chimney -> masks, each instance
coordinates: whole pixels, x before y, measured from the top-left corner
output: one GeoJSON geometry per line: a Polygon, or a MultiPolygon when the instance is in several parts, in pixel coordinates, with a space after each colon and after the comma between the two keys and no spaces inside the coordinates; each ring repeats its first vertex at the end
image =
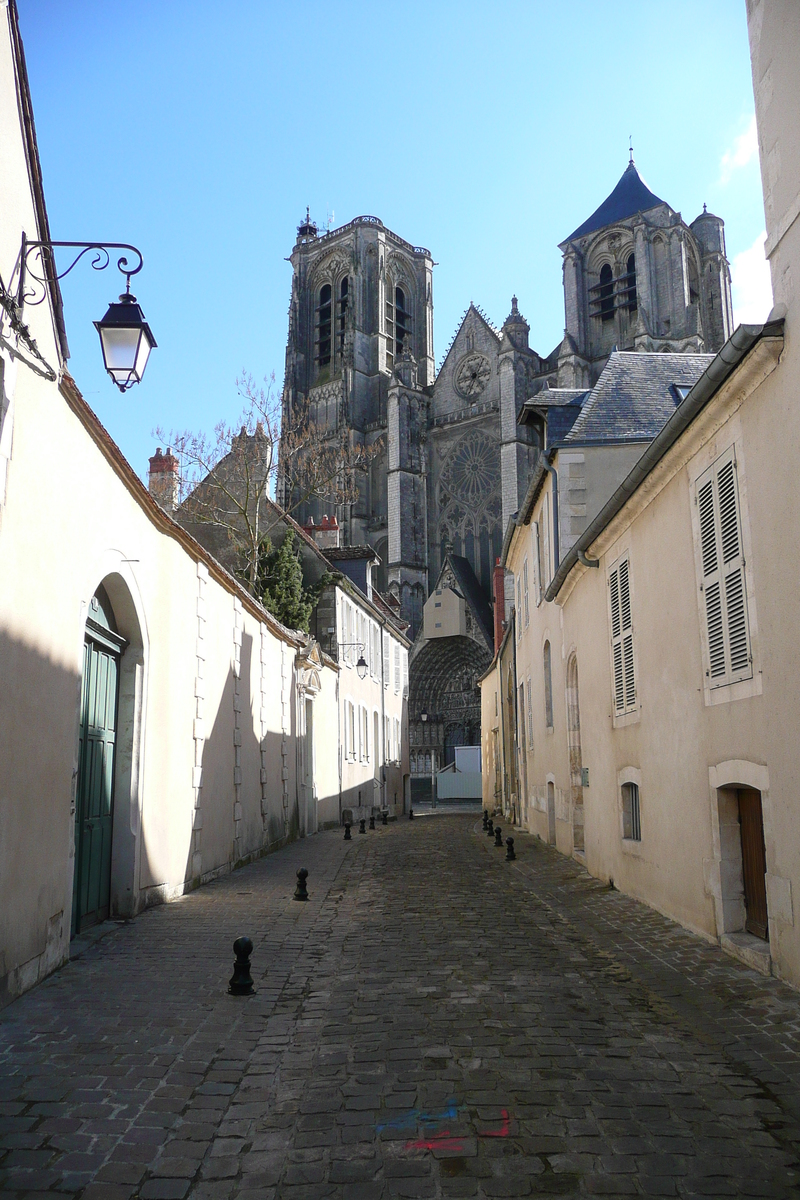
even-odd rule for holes
{"type": "Polygon", "coordinates": [[[178,459],[172,455],[169,447],[165,455],[159,446],[154,456],[149,459],[148,489],[151,495],[163,509],[171,513],[177,508],[179,500],[179,466],[178,459]]]}
{"type": "Polygon", "coordinates": [[[494,645],[495,655],[499,650],[504,633],[505,615],[505,570],[500,564],[500,559],[497,557],[494,572],[493,586],[494,590],[494,645]]]}
{"type": "Polygon", "coordinates": [[[320,524],[316,526],[311,516],[303,527],[304,531],[313,539],[321,550],[339,548],[340,543],[339,539],[340,533],[338,522],[335,515],[330,517],[325,513],[320,524]]]}

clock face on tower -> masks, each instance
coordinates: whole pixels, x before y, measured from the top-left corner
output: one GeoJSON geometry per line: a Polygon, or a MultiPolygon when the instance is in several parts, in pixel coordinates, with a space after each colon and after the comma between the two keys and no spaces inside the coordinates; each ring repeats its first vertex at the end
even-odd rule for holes
{"type": "Polygon", "coordinates": [[[491,370],[489,361],[482,355],[475,353],[470,353],[460,361],[455,372],[455,387],[462,396],[468,399],[474,400],[482,393],[488,382],[491,370]]]}

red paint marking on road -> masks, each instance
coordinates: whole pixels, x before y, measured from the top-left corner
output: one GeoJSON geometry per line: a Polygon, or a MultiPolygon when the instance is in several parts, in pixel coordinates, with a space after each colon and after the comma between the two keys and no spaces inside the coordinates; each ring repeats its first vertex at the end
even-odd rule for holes
{"type": "Polygon", "coordinates": [[[509,1136],[510,1130],[509,1114],[507,1110],[503,1109],[501,1110],[503,1121],[501,1129],[496,1131],[490,1131],[478,1132],[477,1136],[486,1138],[490,1137],[505,1138],[509,1136]]]}
{"type": "Polygon", "coordinates": [[[449,1131],[443,1131],[426,1138],[407,1142],[405,1148],[409,1150],[414,1149],[431,1150],[435,1149],[451,1151],[457,1153],[464,1151],[464,1139],[452,1136],[449,1131]]]}

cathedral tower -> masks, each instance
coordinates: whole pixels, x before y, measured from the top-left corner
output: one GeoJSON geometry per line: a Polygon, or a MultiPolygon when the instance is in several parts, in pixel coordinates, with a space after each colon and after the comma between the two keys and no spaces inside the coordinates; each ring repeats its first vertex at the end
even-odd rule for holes
{"type": "Polygon", "coordinates": [[[718,352],[733,330],[729,266],[725,254],[724,223],[705,210],[690,226],[641,180],[632,158],[615,188],[597,210],[562,243],[566,328],[559,358],[559,386],[570,387],[593,386],[612,349],[684,352],[718,352]]]}
{"type": "MultiPolygon", "coordinates": [[[[283,403],[286,416],[300,403],[309,403],[311,419],[332,435],[345,435],[355,444],[383,443],[366,479],[359,481],[359,498],[349,511],[337,512],[344,543],[373,545],[383,562],[377,583],[385,591],[389,557],[387,488],[389,388],[395,366],[404,355],[414,362],[414,392],[434,383],[432,282],[433,263],[428,249],[413,246],[389,230],[377,217],[363,216],[322,235],[308,216],[300,226],[290,259],[293,272],[283,403]]],[[[302,524],[311,516],[317,522],[324,516],[322,503],[309,503],[293,513],[302,524]]]]}

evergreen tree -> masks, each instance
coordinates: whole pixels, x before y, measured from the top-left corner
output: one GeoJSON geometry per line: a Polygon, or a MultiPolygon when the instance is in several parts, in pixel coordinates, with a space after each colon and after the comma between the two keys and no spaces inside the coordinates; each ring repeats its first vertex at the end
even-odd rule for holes
{"type": "Polygon", "coordinates": [[[332,573],[326,571],[317,583],[308,587],[304,586],[300,556],[295,546],[295,531],[289,527],[279,548],[274,548],[270,539],[265,539],[262,544],[258,567],[258,589],[262,603],[281,623],[290,628],[308,632],[310,619],[313,608],[322,591],[334,577],[332,573]]]}

